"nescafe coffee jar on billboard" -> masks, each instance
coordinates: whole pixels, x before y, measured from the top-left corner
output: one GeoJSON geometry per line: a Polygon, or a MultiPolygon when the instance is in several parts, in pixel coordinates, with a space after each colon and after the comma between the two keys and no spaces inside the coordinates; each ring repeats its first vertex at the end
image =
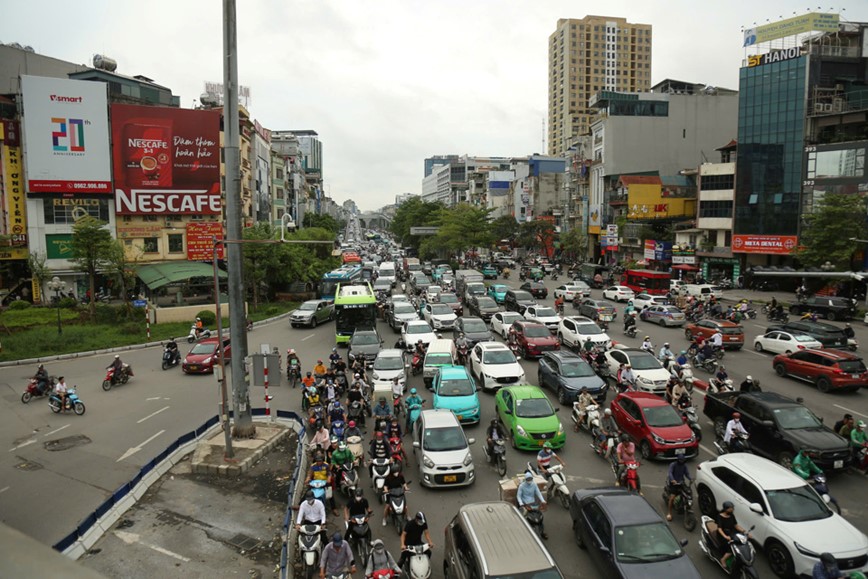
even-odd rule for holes
{"type": "Polygon", "coordinates": [[[172,173],[174,162],[172,151],[173,134],[171,121],[167,119],[153,118],[146,124],[128,122],[123,127],[122,157],[127,181],[132,187],[171,187],[173,183],[172,173]]]}

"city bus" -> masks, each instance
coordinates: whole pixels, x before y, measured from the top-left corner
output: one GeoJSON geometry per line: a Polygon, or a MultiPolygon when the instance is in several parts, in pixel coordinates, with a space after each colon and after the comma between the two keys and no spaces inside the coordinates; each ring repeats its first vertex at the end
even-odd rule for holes
{"type": "Polygon", "coordinates": [[[622,277],[622,285],[629,287],[637,294],[644,292],[653,295],[664,295],[668,293],[670,289],[671,274],[667,272],[648,270],[627,270],[622,277]]]}
{"type": "Polygon", "coordinates": [[[362,276],[362,268],[360,264],[354,264],[352,265],[346,265],[331,271],[324,274],[319,283],[318,288],[318,294],[320,299],[334,301],[338,284],[345,283],[343,284],[354,282],[360,280],[362,276]]]}
{"type": "Polygon", "coordinates": [[[376,329],[377,317],[377,299],[369,283],[338,284],[334,301],[336,344],[347,344],[356,329],[376,329]]]}

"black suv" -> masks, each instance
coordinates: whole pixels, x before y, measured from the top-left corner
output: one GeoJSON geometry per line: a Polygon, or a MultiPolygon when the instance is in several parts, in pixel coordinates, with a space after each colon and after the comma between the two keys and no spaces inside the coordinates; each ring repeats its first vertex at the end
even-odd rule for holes
{"type": "Polygon", "coordinates": [[[505,295],[504,302],[504,306],[507,311],[514,311],[524,315],[526,307],[537,303],[531,294],[528,291],[509,289],[505,295]]]}
{"type": "Polygon", "coordinates": [[[780,330],[804,334],[811,336],[819,341],[827,348],[838,348],[843,349],[847,348],[847,338],[842,329],[827,323],[798,320],[780,324],[772,325],[767,328],[767,332],[774,330],[780,330]]]}
{"type": "Polygon", "coordinates": [[[472,314],[479,317],[486,322],[490,322],[493,315],[500,311],[500,308],[492,297],[484,296],[473,296],[470,301],[469,309],[472,314]]]}
{"type": "Polygon", "coordinates": [[[453,339],[457,340],[460,333],[463,332],[471,347],[480,342],[486,342],[494,340],[490,331],[484,320],[477,317],[462,317],[457,319],[453,327],[453,339]]]}
{"type": "Polygon", "coordinates": [[[855,304],[851,299],[843,297],[821,296],[812,296],[804,301],[790,306],[789,312],[794,315],[799,315],[806,312],[812,312],[831,321],[838,320],[847,320],[853,318],[856,312],[855,304]]]}

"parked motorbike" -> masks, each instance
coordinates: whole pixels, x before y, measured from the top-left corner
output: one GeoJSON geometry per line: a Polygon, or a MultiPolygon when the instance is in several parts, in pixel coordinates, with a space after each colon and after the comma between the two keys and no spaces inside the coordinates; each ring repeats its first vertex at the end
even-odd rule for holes
{"type": "Polygon", "coordinates": [[[167,344],[163,346],[162,362],[161,366],[162,370],[166,370],[179,364],[181,359],[180,355],[180,351],[176,348],[174,349],[170,349],[167,344]]]}
{"type": "Polygon", "coordinates": [[[369,521],[369,517],[365,515],[357,515],[352,517],[348,523],[349,535],[349,540],[351,547],[355,549],[358,558],[361,562],[363,568],[367,563],[367,559],[370,553],[370,545],[368,536],[370,531],[369,521]]]}
{"type": "MultiPolygon", "coordinates": [[[[734,555],[728,559],[728,567],[723,569],[727,575],[739,577],[745,579],[756,579],[760,577],[754,567],[756,554],[754,546],[749,540],[747,534],[736,533],[732,540],[724,547],[734,555]]],[[[719,558],[724,548],[722,544],[723,538],[719,533],[717,525],[711,517],[703,515],[701,519],[701,534],[699,543],[702,551],[719,566],[719,558]]],[[[749,531],[755,528],[751,527],[749,531]]]]}
{"type": "Polygon", "coordinates": [[[30,378],[26,390],[22,393],[21,398],[22,403],[27,404],[32,398],[36,397],[49,396],[51,393],[56,382],[56,378],[50,377],[49,382],[44,385],[44,388],[40,388],[38,380],[35,378],[30,378]]]}
{"type": "Polygon", "coordinates": [[[306,579],[312,579],[319,576],[319,561],[322,548],[321,536],[322,526],[313,524],[301,525],[298,536],[298,549],[303,569],[303,574],[306,579]]]}
{"type": "Polygon", "coordinates": [[[506,441],[503,439],[497,439],[493,441],[493,457],[489,454],[488,444],[483,445],[483,450],[485,454],[487,462],[494,463],[497,471],[500,476],[505,476],[507,471],[506,456],[506,441]]]}
{"type": "Polygon", "coordinates": [[[191,325],[190,332],[187,337],[188,343],[192,343],[197,341],[211,337],[211,332],[208,328],[203,328],[197,335],[195,323],[191,325]]]}
{"type": "Polygon", "coordinates": [[[407,520],[406,505],[406,497],[403,487],[389,489],[386,499],[390,507],[390,513],[391,521],[398,535],[402,534],[404,526],[407,520]]]}
{"type": "MultiPolygon", "coordinates": [[[[677,493],[673,502],[673,506],[676,513],[683,516],[683,524],[686,530],[691,531],[695,529],[697,522],[693,506],[693,484],[691,480],[687,479],[678,488],[677,493]]],[[[662,497],[665,506],[669,504],[670,492],[668,485],[664,485],[662,497]]]]}
{"type": "Polygon", "coordinates": [[[126,384],[133,375],[133,371],[130,365],[126,364],[123,364],[120,371],[117,373],[113,367],[108,368],[107,373],[102,383],[102,388],[104,391],[108,391],[114,386],[120,384],[126,384]]]}
{"type": "Polygon", "coordinates": [[[67,390],[66,404],[64,406],[59,395],[53,392],[50,394],[48,403],[51,409],[55,413],[59,413],[66,410],[72,409],[76,415],[83,415],[85,412],[85,406],[76,393],[76,387],[74,386],[67,390]]]}
{"type": "Polygon", "coordinates": [[[841,515],[841,509],[837,499],[830,494],[826,476],[823,474],[817,474],[807,480],[808,482],[814,489],[824,500],[824,501],[833,505],[838,514],[841,515]]]}
{"type": "Polygon", "coordinates": [[[430,549],[429,545],[426,544],[422,545],[408,545],[406,548],[411,554],[404,566],[404,574],[410,579],[429,579],[431,575],[431,570],[430,561],[427,553],[430,549]]]}

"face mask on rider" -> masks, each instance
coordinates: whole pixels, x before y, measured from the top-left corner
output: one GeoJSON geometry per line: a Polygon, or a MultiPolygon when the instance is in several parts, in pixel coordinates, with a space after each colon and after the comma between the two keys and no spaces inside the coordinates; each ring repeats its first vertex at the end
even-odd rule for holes
{"type": "Polygon", "coordinates": [[[315,502],[315,498],[312,498],[307,500],[308,505],[313,506],[315,502]]]}

